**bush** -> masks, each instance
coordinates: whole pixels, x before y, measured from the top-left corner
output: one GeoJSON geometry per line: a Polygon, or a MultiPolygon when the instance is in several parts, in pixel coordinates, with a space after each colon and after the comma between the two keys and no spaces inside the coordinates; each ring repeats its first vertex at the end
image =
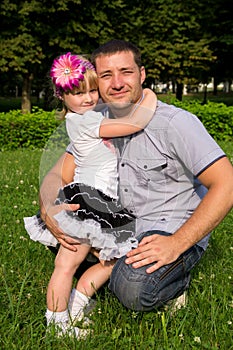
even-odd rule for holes
{"type": "Polygon", "coordinates": [[[50,112],[46,112],[36,106],[31,113],[22,114],[20,110],[15,110],[5,113],[0,113],[0,150],[12,150],[20,148],[31,148],[29,149],[43,148],[50,137],[61,122],[57,119],[55,115],[55,111],[50,112]]]}
{"type": "Polygon", "coordinates": [[[203,105],[198,101],[182,102],[175,100],[171,102],[178,107],[182,108],[190,112],[198,117],[204,125],[208,131],[215,140],[220,141],[229,140],[233,138],[233,106],[227,106],[222,103],[209,102],[203,105]]]}
{"type": "MultiPolygon", "coordinates": [[[[55,111],[46,112],[36,106],[31,113],[26,114],[22,114],[20,110],[16,110],[5,113],[0,113],[0,150],[12,150],[20,148],[29,148],[31,149],[44,148],[48,141],[52,142],[54,148],[54,144],[56,144],[60,147],[66,147],[69,141],[68,140],[65,129],[64,124],[56,118],[55,111]]],[[[178,107],[179,107],[187,110],[196,115],[202,122],[208,131],[216,141],[232,140],[233,136],[233,106],[227,107],[225,104],[221,103],[208,102],[207,104],[203,105],[198,101],[181,102],[176,100],[170,102],[178,107]]]]}

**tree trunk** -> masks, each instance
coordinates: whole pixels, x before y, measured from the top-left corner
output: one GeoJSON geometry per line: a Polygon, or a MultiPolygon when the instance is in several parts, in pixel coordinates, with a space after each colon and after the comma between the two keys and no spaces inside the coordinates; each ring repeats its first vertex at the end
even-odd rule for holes
{"type": "Polygon", "coordinates": [[[213,95],[217,96],[215,95],[217,95],[217,91],[218,81],[215,77],[214,79],[213,90],[213,95]]]}
{"type": "Polygon", "coordinates": [[[183,89],[183,83],[177,83],[176,86],[177,84],[176,93],[176,98],[180,101],[182,101],[183,89]]]}
{"type": "Polygon", "coordinates": [[[176,90],[176,83],[174,78],[172,78],[172,93],[175,94],[176,90]]]}
{"type": "MultiPolygon", "coordinates": [[[[50,108],[54,108],[50,106],[51,102],[51,89],[50,89],[47,87],[44,88],[43,104],[43,109],[46,111],[48,111],[52,109],[50,108]]],[[[57,98],[54,98],[52,99],[57,101],[57,98]]]]}
{"type": "Polygon", "coordinates": [[[22,96],[21,106],[21,110],[23,114],[32,112],[31,111],[31,87],[33,76],[32,74],[28,73],[23,76],[22,96]]]}
{"type": "Polygon", "coordinates": [[[208,83],[204,84],[204,89],[203,100],[202,104],[205,105],[203,104],[207,104],[207,84],[208,83]]]}

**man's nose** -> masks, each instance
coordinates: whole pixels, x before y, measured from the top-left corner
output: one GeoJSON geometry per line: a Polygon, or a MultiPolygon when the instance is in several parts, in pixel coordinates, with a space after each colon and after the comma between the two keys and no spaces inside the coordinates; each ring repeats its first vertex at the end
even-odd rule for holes
{"type": "Polygon", "coordinates": [[[113,89],[117,89],[118,90],[123,88],[124,86],[124,82],[121,76],[119,75],[114,75],[112,78],[111,84],[113,89]]]}

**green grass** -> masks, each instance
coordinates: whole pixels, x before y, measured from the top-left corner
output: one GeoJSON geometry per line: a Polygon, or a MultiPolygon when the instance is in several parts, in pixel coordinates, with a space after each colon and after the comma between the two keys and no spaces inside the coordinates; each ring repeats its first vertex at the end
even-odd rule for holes
{"type": "MultiPolygon", "coordinates": [[[[214,232],[208,250],[200,263],[193,271],[191,284],[188,294],[188,304],[186,308],[179,310],[172,318],[168,312],[159,311],[140,313],[126,310],[106,288],[97,298],[97,307],[93,314],[93,334],[85,340],[80,341],[64,338],[59,340],[45,335],[46,288],[53,269],[54,256],[43,246],[30,240],[25,232],[23,224],[23,217],[33,215],[38,207],[39,165],[42,152],[38,150],[32,151],[27,149],[1,153],[0,174],[1,185],[0,194],[0,232],[1,256],[0,279],[1,283],[0,294],[0,348],[6,350],[68,349],[123,350],[164,350],[217,349],[226,350],[233,349],[232,341],[233,323],[232,325],[233,297],[232,290],[233,248],[232,239],[233,213],[231,212],[214,232]]],[[[220,143],[229,156],[233,161],[233,149],[230,143],[220,143]]]]}

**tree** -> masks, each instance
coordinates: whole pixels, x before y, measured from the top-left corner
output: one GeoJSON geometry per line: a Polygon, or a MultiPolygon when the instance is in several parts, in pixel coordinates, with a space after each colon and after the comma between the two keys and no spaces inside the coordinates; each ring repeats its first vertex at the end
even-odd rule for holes
{"type": "Polygon", "coordinates": [[[41,63],[45,56],[42,51],[38,38],[29,30],[28,25],[27,9],[18,5],[17,2],[11,3],[5,0],[0,4],[1,12],[1,16],[0,17],[2,25],[4,29],[1,34],[0,55],[0,66],[2,72],[6,72],[13,71],[17,74],[21,74],[23,79],[22,98],[22,111],[25,112],[30,110],[30,93],[31,83],[35,69],[35,67],[41,63]]]}
{"type": "Polygon", "coordinates": [[[214,78],[214,93],[217,94],[217,85],[222,81],[229,82],[229,86],[232,82],[233,78],[233,64],[232,66],[233,58],[233,25],[232,6],[231,2],[224,0],[214,0],[214,19],[211,23],[207,22],[208,30],[211,31],[213,40],[211,44],[211,47],[214,53],[217,58],[216,62],[211,67],[211,73],[214,78]]]}
{"type": "Polygon", "coordinates": [[[183,84],[193,78],[203,82],[207,81],[211,73],[218,79],[217,72],[221,72],[221,77],[232,78],[232,21],[230,21],[230,5],[224,0],[226,7],[221,8],[222,0],[190,0],[189,2],[168,0],[114,0],[110,2],[106,0],[52,0],[48,2],[44,0],[12,1],[3,0],[0,5],[0,19],[3,29],[0,35],[0,68],[2,72],[14,73],[22,77],[22,111],[30,110],[30,97],[31,85],[39,82],[47,91],[48,83],[48,71],[55,57],[68,51],[75,53],[88,54],[102,43],[113,38],[125,39],[134,43],[141,49],[143,62],[147,70],[147,83],[157,80],[165,82],[172,81],[176,87],[176,97],[182,99],[183,84]],[[217,32],[221,40],[218,42],[217,32]]]}
{"type": "Polygon", "coordinates": [[[23,79],[22,90],[22,105],[21,107],[23,112],[30,111],[31,106],[30,97],[32,80],[37,76],[46,76],[52,60],[59,54],[69,51],[80,53],[88,53],[98,46],[99,34],[104,40],[111,36],[114,31],[110,22],[104,10],[108,8],[108,13],[122,7],[122,1],[118,0],[109,5],[107,1],[97,1],[94,3],[89,0],[83,2],[80,0],[51,0],[49,3],[44,0],[40,1],[36,0],[18,2],[14,0],[10,2],[3,0],[0,5],[0,20],[4,29],[1,33],[0,56],[0,70],[3,72],[13,72],[21,74],[23,79]]]}
{"type": "Polygon", "coordinates": [[[200,1],[192,0],[188,2],[168,0],[159,0],[155,2],[152,0],[144,0],[143,3],[132,1],[136,5],[137,13],[135,17],[137,28],[131,30],[131,38],[135,40],[135,32],[137,32],[138,44],[142,51],[145,64],[147,68],[147,76],[150,80],[155,79],[166,82],[172,80],[177,85],[176,94],[177,98],[181,99],[184,82],[189,78],[195,76],[199,72],[208,70],[210,64],[215,58],[210,47],[211,38],[204,33],[201,24],[201,17],[203,5],[200,1]]]}

